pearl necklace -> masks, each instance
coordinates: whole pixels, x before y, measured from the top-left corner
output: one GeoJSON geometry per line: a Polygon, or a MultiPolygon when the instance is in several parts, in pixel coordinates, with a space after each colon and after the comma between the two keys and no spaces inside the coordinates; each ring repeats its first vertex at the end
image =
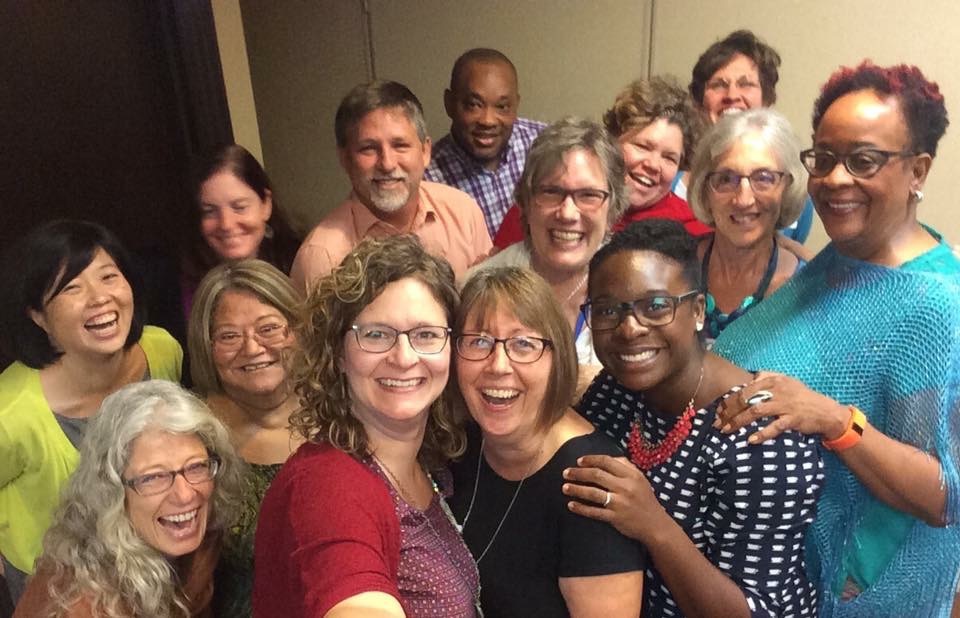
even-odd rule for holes
{"type": "MultiPolygon", "coordinates": [[[[528,478],[532,471],[534,466],[539,459],[543,452],[544,446],[542,445],[536,456],[532,459],[518,485],[502,517],[488,543],[476,561],[478,566],[493,544],[505,522],[516,500],[525,480],[528,478]]],[[[482,439],[480,452],[478,456],[478,460],[473,490],[466,514],[463,523],[459,528],[462,531],[466,526],[473,508],[477,493],[485,443],[485,439],[482,439]]]]}
{"type": "Polygon", "coordinates": [[[702,384],[704,372],[702,365],[697,386],[684,411],[664,438],[655,446],[642,435],[638,418],[632,422],[628,442],[628,449],[631,461],[642,471],[647,471],[656,466],[660,465],[671,458],[679,447],[686,439],[692,428],[692,418],[695,414],[694,402],[702,384]]]}
{"type": "MultiPolygon", "coordinates": [[[[443,512],[458,533],[458,537],[466,550],[468,555],[472,555],[460,535],[462,528],[457,523],[451,510],[432,475],[424,470],[443,512]]],[[[424,520],[463,582],[470,589],[469,579],[454,558],[450,550],[442,540],[439,533],[434,527],[428,514],[424,512],[424,520]]],[[[410,499],[399,480],[387,466],[375,454],[371,453],[371,457],[386,474],[394,485],[401,498],[410,505],[414,504],[410,499]]],[[[484,614],[481,608],[480,599],[481,588],[479,570],[476,562],[471,561],[474,567],[477,587],[473,595],[477,618],[483,618],[484,614]]]]}

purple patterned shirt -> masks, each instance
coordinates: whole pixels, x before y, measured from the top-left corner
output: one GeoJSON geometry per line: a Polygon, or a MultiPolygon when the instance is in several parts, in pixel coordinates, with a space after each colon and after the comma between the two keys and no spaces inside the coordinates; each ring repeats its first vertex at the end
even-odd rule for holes
{"type": "Polygon", "coordinates": [[[430,164],[423,175],[426,180],[447,184],[471,195],[480,204],[491,239],[496,234],[506,213],[514,202],[514,189],[523,171],[527,153],[535,138],[546,125],[537,121],[519,118],[515,122],[500,164],[495,171],[489,171],[476,161],[458,145],[449,133],[434,145],[430,164]]]}

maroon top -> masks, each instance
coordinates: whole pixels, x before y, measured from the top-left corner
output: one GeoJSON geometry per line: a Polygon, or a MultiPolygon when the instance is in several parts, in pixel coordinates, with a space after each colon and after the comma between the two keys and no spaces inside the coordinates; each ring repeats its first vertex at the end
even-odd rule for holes
{"type": "Polygon", "coordinates": [[[473,594],[477,575],[465,547],[442,510],[436,495],[426,511],[417,511],[398,498],[375,463],[359,461],[328,444],[305,443],[283,466],[264,497],[255,539],[254,617],[322,617],[336,604],[361,592],[380,591],[398,598],[408,616],[473,616],[473,594]]]}

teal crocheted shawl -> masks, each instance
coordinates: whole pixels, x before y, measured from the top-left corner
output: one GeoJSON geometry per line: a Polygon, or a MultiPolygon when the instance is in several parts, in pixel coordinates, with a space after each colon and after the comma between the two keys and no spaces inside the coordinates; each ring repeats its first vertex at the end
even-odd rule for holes
{"type": "Polygon", "coordinates": [[[947,494],[947,528],[935,528],[878,502],[832,452],[823,452],[826,478],[816,517],[808,534],[807,561],[812,580],[819,581],[821,616],[846,618],[886,616],[949,616],[960,569],[960,402],[960,263],[944,243],[896,270],[846,258],[829,245],[803,270],[777,292],[727,328],[716,341],[714,350],[743,368],[771,370],[791,375],[839,402],[858,405],[873,426],[892,437],[938,457],[947,494]],[[883,558],[869,584],[851,601],[840,601],[838,590],[871,539],[876,541],[883,558]],[[896,530],[877,529],[876,522],[899,522],[896,530]],[[881,546],[889,537],[900,541],[881,546]]]}

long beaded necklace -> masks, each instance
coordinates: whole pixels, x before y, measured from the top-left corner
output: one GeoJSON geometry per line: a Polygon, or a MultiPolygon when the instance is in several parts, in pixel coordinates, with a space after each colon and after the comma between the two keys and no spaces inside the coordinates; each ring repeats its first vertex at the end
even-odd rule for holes
{"type": "Polygon", "coordinates": [[[698,384],[684,411],[664,438],[655,446],[644,437],[640,428],[639,418],[632,421],[628,442],[628,449],[631,461],[641,470],[646,471],[665,462],[670,459],[689,434],[692,428],[692,419],[696,412],[694,402],[702,384],[704,372],[703,366],[701,366],[698,384]]]}
{"type": "MultiPolygon", "coordinates": [[[[472,555],[460,535],[461,528],[457,523],[451,510],[432,475],[424,470],[444,514],[458,533],[458,537],[469,555],[472,555]]],[[[424,520],[447,557],[457,572],[466,587],[470,589],[470,581],[433,525],[428,514],[424,512],[424,520]]],[[[372,458],[387,475],[395,486],[402,499],[412,506],[413,504],[397,477],[393,473],[375,454],[371,454],[372,458]]],[[[473,564],[477,585],[473,598],[477,618],[483,618],[484,614],[481,607],[480,598],[481,592],[479,570],[476,562],[470,561],[473,564]]]]}
{"type": "MultiPolygon", "coordinates": [[[[529,476],[544,450],[544,446],[542,445],[537,454],[530,462],[525,473],[521,478],[507,507],[502,517],[488,543],[476,561],[478,566],[493,544],[505,522],[516,500],[524,482],[529,476]]],[[[485,439],[482,439],[478,460],[473,490],[466,514],[465,513],[463,524],[458,528],[462,531],[466,526],[476,499],[480,473],[485,443],[485,439]]]]}

